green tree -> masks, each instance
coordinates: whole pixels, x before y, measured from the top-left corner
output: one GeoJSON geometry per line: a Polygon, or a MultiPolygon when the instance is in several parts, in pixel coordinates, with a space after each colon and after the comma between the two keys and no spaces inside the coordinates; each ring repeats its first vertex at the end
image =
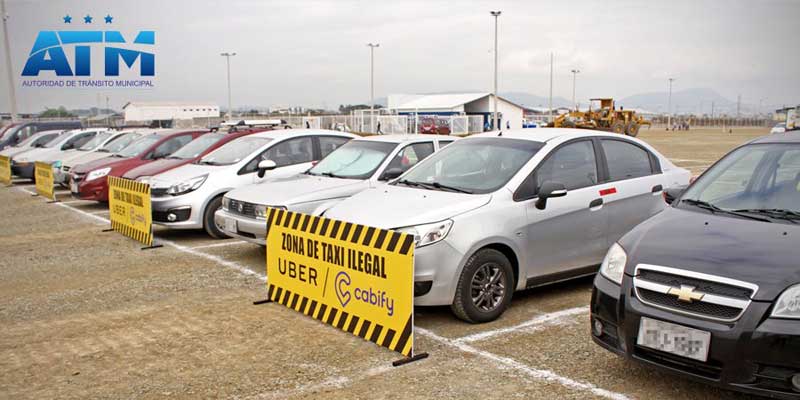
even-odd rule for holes
{"type": "Polygon", "coordinates": [[[43,118],[56,118],[75,117],[75,115],[69,112],[64,106],[61,106],[57,108],[48,108],[43,112],[38,115],[38,117],[43,118]]]}

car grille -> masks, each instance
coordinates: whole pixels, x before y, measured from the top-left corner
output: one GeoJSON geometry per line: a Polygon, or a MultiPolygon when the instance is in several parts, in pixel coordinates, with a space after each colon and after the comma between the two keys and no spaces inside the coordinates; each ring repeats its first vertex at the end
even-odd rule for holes
{"type": "Polygon", "coordinates": [[[62,165],[61,169],[62,171],[62,172],[66,173],[70,171],[71,169],[71,167],[66,165],[62,165]]]}
{"type": "Polygon", "coordinates": [[[703,318],[727,322],[737,321],[749,305],[751,298],[759,288],[755,285],[745,282],[673,268],[639,264],[636,269],[636,275],[634,279],[635,296],[644,303],[656,307],[703,318]],[[679,296],[679,292],[689,292],[694,298],[681,300],[679,296]]]}
{"type": "Polygon", "coordinates": [[[255,204],[231,199],[229,201],[228,211],[232,213],[249,217],[256,218],[255,211],[255,204]]]}

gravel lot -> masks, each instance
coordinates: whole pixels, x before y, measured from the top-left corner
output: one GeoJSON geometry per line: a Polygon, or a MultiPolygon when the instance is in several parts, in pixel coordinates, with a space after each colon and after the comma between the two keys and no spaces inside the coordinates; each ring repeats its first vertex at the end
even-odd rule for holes
{"type": "MultiPolygon", "coordinates": [[[[712,388],[626,362],[592,344],[588,331],[588,306],[592,279],[581,279],[516,294],[511,308],[500,320],[481,325],[469,325],[456,320],[446,308],[416,308],[416,349],[430,353],[430,358],[398,368],[390,367],[397,354],[322,324],[276,304],[251,305],[264,297],[264,251],[261,247],[236,240],[214,241],[200,232],[155,232],[163,248],[142,251],[138,244],[113,232],[105,232],[108,214],[104,205],[71,199],[65,190],[57,194],[62,203],[46,204],[43,199],[31,196],[32,183],[20,182],[9,188],[0,188],[0,327],[0,398],[198,398],[213,397],[250,399],[295,398],[558,398],[737,399],[746,397],[712,388]]],[[[714,129],[674,132],[652,129],[639,135],[680,165],[698,174],[736,145],[766,133],[767,129],[734,129],[733,134],[714,129]]]]}

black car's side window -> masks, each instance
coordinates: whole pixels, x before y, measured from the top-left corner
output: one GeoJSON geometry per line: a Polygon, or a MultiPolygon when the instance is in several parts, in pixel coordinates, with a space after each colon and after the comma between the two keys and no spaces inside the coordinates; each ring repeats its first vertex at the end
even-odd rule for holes
{"type": "Polygon", "coordinates": [[[644,149],[631,143],[627,143],[621,140],[614,140],[604,139],[600,141],[606,157],[610,181],[616,181],[641,177],[651,175],[655,173],[652,166],[650,153],[644,149]]]}
{"type": "Polygon", "coordinates": [[[568,190],[574,190],[598,184],[598,177],[597,164],[593,144],[589,139],[569,143],[558,148],[541,164],[537,171],[535,180],[537,189],[545,182],[549,181],[563,183],[568,190]]]}

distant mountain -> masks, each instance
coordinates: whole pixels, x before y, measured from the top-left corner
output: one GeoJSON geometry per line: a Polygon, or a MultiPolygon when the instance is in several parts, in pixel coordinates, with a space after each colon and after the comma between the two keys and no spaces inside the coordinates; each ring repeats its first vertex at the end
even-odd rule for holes
{"type": "MultiPolygon", "coordinates": [[[[548,107],[549,103],[548,97],[544,96],[539,96],[524,92],[500,92],[499,96],[520,105],[528,107],[548,107]]],[[[564,107],[571,107],[571,101],[560,97],[553,97],[553,108],[564,107]]]]}
{"type": "MultiPolygon", "coordinates": [[[[736,101],[732,101],[724,97],[712,89],[704,88],[694,88],[672,92],[672,112],[678,114],[710,114],[713,102],[715,116],[725,112],[730,115],[736,113],[736,101]]],[[[642,109],[658,113],[665,113],[668,111],[669,97],[669,92],[653,92],[637,94],[617,100],[616,104],[628,108],[633,108],[642,109]]],[[[745,112],[744,105],[741,112],[745,112]]]]}

